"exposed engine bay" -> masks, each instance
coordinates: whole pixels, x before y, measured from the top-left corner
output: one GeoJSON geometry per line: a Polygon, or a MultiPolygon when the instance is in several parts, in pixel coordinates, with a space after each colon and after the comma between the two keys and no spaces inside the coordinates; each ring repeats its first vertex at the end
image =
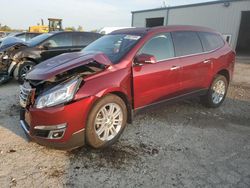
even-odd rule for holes
{"type": "Polygon", "coordinates": [[[13,75],[14,74],[12,74],[15,68],[16,67],[11,67],[11,64],[13,60],[13,56],[18,52],[20,51],[27,46],[28,45],[26,45],[22,43],[17,43],[17,44],[1,46],[0,49],[0,84],[5,82],[9,80],[13,75]]]}
{"type": "Polygon", "coordinates": [[[37,97],[55,87],[60,84],[69,82],[69,81],[77,78],[81,79],[81,83],[80,83],[79,87],[84,84],[84,78],[91,75],[95,74],[104,70],[107,66],[99,63],[95,61],[90,61],[89,63],[80,66],[66,71],[54,76],[51,78],[47,80],[26,80],[26,81],[21,87],[20,100],[20,104],[23,104],[22,107],[26,107],[31,104],[34,104],[37,97]]]}
{"type": "MultiPolygon", "coordinates": [[[[17,44],[13,46],[7,47],[9,48],[4,48],[2,52],[0,52],[0,72],[4,72],[8,71],[8,68],[12,61],[13,57],[14,53],[15,54],[24,47],[26,47],[26,45],[20,43],[18,44],[17,44]]],[[[1,51],[1,47],[0,49],[1,51]]]]}
{"type": "Polygon", "coordinates": [[[55,76],[49,79],[44,81],[32,80],[27,80],[30,84],[32,88],[36,88],[36,96],[44,92],[45,92],[53,87],[58,84],[77,77],[80,77],[84,79],[85,77],[90,75],[95,74],[105,69],[105,65],[100,64],[96,62],[91,62],[89,63],[75,68],[62,73],[55,76]]]}

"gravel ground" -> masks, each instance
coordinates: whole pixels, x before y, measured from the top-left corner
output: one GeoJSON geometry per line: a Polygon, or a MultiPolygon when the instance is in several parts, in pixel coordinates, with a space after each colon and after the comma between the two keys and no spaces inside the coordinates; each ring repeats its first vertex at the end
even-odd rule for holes
{"type": "MultiPolygon", "coordinates": [[[[240,84],[240,75],[236,75],[237,82],[231,84],[226,100],[220,108],[214,109],[208,109],[199,104],[199,99],[188,100],[147,110],[136,115],[133,124],[128,125],[118,143],[107,149],[99,151],[84,147],[71,152],[53,150],[28,141],[18,124],[18,87],[16,83],[12,82],[0,87],[0,187],[130,187],[203,187],[250,187],[250,84],[244,76],[244,84],[240,84]]],[[[250,63],[246,68],[242,69],[246,73],[242,74],[250,76],[250,63]]],[[[242,65],[237,63],[236,70],[241,70],[242,65]]]]}

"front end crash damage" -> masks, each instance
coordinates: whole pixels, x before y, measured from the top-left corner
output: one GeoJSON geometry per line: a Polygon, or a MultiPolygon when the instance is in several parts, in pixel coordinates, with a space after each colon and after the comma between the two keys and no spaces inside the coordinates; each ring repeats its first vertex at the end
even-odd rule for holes
{"type": "Polygon", "coordinates": [[[82,112],[87,111],[93,99],[89,96],[80,100],[74,98],[79,88],[84,87],[85,78],[98,74],[106,70],[111,64],[110,60],[103,54],[94,54],[82,55],[76,54],[69,57],[66,55],[61,55],[61,57],[54,58],[40,64],[27,74],[25,83],[20,87],[20,104],[22,108],[20,115],[20,123],[23,128],[30,138],[43,145],[54,147],[59,149],[64,146],[62,149],[72,148],[72,146],[79,146],[84,144],[84,128],[83,123],[86,117],[83,116],[82,112]],[[42,74],[42,73],[46,68],[47,72],[42,74]]]}
{"type": "Polygon", "coordinates": [[[20,53],[23,49],[27,47],[28,46],[22,43],[18,43],[8,46],[2,46],[0,49],[0,84],[4,83],[11,79],[13,77],[13,73],[18,63],[18,62],[14,60],[15,55],[16,53],[20,53]]]}
{"type": "Polygon", "coordinates": [[[73,58],[71,57],[79,54],[80,53],[73,53],[71,54],[64,54],[46,61],[38,65],[31,71],[27,74],[26,79],[26,85],[28,82],[29,86],[36,89],[35,99],[42,94],[45,93],[60,84],[66,83],[72,80],[77,79],[81,79],[81,85],[85,84],[84,83],[84,78],[86,78],[103,71],[109,67],[111,63],[107,56],[103,54],[90,54],[79,56],[73,58]],[[67,60],[67,56],[71,56],[68,58],[67,60]]]}

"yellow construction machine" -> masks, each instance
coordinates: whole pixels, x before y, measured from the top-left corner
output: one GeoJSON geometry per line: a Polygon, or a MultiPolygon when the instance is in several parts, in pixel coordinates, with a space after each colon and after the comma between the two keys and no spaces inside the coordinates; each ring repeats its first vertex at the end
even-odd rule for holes
{"type": "Polygon", "coordinates": [[[62,27],[62,19],[52,18],[48,18],[48,23],[49,21],[48,27],[46,24],[45,26],[42,18],[41,22],[41,26],[40,24],[38,24],[35,26],[30,26],[29,28],[29,32],[44,33],[52,31],[58,31],[63,30],[62,27]]]}

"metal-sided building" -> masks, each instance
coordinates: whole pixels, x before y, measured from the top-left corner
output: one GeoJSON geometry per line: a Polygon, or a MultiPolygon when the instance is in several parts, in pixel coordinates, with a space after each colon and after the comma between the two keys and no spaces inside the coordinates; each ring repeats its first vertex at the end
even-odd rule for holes
{"type": "Polygon", "coordinates": [[[236,50],[238,54],[243,54],[250,55],[250,0],[219,0],[221,1],[216,1],[201,3],[169,7],[135,11],[132,12],[132,27],[150,27],[172,25],[195,25],[208,27],[216,30],[223,34],[223,35],[230,44],[236,50]]]}

